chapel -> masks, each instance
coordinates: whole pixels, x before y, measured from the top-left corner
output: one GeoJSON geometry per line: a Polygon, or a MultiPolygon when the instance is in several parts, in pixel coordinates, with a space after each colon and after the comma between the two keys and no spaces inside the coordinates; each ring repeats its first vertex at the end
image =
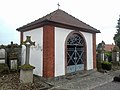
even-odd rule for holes
{"type": "MultiPolygon", "coordinates": [[[[64,11],[60,9],[58,9],[45,16],[23,26],[17,29],[20,33],[20,42],[22,43],[26,38],[26,36],[31,36],[32,41],[36,42],[34,47],[33,45],[30,49],[30,58],[29,63],[34,66],[35,66],[33,73],[42,77],[47,78],[62,76],[68,74],[83,71],[92,70],[96,69],[96,33],[100,33],[100,31],[85,23],[71,15],[64,11]]],[[[24,64],[25,62],[25,47],[22,47],[22,59],[21,64],[24,64]]]]}

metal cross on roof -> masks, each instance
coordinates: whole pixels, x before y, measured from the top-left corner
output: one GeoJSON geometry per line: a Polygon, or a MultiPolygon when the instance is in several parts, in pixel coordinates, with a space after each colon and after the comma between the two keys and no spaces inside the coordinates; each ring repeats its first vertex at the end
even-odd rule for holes
{"type": "Polygon", "coordinates": [[[59,10],[60,5],[58,1],[58,5],[57,3],[58,7],[59,10]]]}

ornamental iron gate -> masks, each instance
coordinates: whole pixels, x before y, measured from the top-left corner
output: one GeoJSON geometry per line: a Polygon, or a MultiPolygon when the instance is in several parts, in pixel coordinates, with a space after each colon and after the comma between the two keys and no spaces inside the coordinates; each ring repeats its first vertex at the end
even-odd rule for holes
{"type": "Polygon", "coordinates": [[[70,73],[82,70],[84,70],[84,59],[83,61],[84,53],[84,42],[83,38],[79,35],[78,34],[74,34],[71,36],[70,37],[67,42],[67,73],[70,73]]]}

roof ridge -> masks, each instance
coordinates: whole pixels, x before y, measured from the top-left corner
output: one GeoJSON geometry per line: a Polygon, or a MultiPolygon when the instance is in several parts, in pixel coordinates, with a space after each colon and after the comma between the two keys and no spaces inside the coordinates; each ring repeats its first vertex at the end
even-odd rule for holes
{"type": "MultiPolygon", "coordinates": [[[[89,27],[93,28],[94,30],[95,28],[86,23],[75,17],[67,12],[64,11],[60,9],[57,10],[60,10],[65,13],[69,15],[69,16],[74,18],[75,19],[79,22],[81,22],[89,27]]],[[[97,30],[97,29],[96,28],[96,30],[97,30]]]]}
{"type": "Polygon", "coordinates": [[[50,16],[49,20],[51,20],[53,16],[58,12],[58,10],[60,10],[60,9],[55,10],[54,12],[51,13],[52,15],[50,16]],[[53,14],[52,13],[53,13],[53,14]]]}
{"type": "Polygon", "coordinates": [[[88,24],[87,24],[79,19],[64,11],[60,9],[58,9],[54,11],[36,20],[23,26],[19,28],[17,28],[18,31],[22,31],[23,29],[23,32],[25,28],[26,29],[29,27],[33,28],[34,27],[32,26],[37,27],[41,25],[46,22],[50,21],[54,23],[56,23],[56,22],[63,25],[63,24],[66,25],[78,28],[82,28],[87,30],[84,31],[89,30],[91,31],[89,32],[92,32],[99,33],[100,31],[96,29],[88,24]]]}

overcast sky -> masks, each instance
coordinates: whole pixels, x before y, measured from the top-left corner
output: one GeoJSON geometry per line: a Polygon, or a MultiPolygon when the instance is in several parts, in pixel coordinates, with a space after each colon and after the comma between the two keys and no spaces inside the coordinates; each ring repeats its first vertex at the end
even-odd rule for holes
{"type": "Polygon", "coordinates": [[[51,12],[56,11],[54,10],[58,9],[57,3],[59,2],[60,4],[60,9],[61,9],[75,17],[84,22],[97,29],[101,31],[101,33],[97,34],[97,44],[101,42],[102,40],[105,41],[106,44],[110,44],[114,42],[113,39],[114,34],[116,33],[116,27],[118,18],[119,20],[120,10],[120,0],[0,0],[0,44],[7,44],[11,42],[12,41],[19,44],[19,40],[20,38],[19,33],[16,29],[39,18],[40,18],[51,12]]]}

